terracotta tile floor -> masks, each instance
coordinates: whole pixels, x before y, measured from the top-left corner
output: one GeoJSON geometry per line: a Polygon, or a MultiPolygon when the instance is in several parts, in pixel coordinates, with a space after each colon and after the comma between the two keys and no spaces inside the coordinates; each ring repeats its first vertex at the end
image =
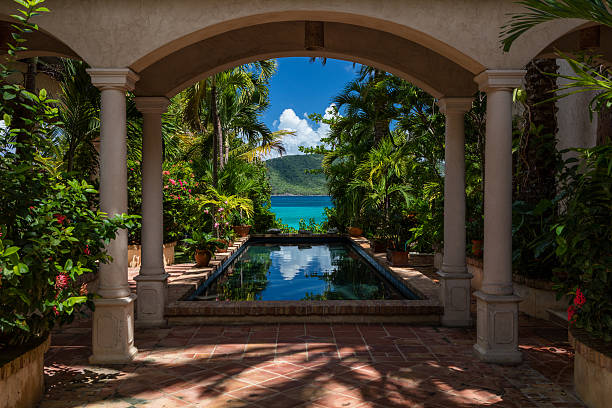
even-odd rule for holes
{"type": "Polygon", "coordinates": [[[140,351],[137,360],[128,365],[103,367],[88,365],[91,332],[87,321],[54,333],[45,366],[47,393],[39,407],[136,407],[281,407],[447,407],[482,406],[509,407],[583,407],[573,394],[572,350],[568,347],[566,330],[543,321],[521,317],[520,332],[524,363],[512,367],[487,364],[477,361],[471,353],[475,330],[395,325],[328,325],[322,324],[230,326],[182,326],[165,329],[136,330],[136,344],[140,351]]]}

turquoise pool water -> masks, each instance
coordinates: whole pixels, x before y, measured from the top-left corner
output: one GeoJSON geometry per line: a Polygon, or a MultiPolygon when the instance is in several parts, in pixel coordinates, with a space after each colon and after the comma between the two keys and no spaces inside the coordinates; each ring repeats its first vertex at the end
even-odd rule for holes
{"type": "Polygon", "coordinates": [[[297,229],[301,218],[308,222],[309,218],[314,218],[317,224],[325,219],[324,210],[325,207],[333,207],[333,204],[329,196],[271,196],[271,209],[283,223],[297,229]]]}
{"type": "Polygon", "coordinates": [[[195,300],[215,301],[266,300],[358,300],[399,299],[403,298],[389,282],[375,271],[367,261],[345,243],[326,243],[292,244],[284,242],[272,242],[270,243],[249,243],[244,251],[213,281],[209,284],[196,296],[195,300]]]}

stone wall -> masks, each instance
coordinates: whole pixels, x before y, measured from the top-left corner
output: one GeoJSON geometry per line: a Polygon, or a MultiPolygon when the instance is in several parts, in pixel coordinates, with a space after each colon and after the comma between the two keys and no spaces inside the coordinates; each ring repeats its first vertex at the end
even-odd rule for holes
{"type": "Polygon", "coordinates": [[[2,354],[14,354],[10,361],[4,361],[4,355],[0,369],[0,408],[27,408],[34,407],[42,397],[45,388],[44,383],[44,354],[49,346],[49,337],[34,348],[20,352],[15,349],[2,354]]]}
{"type": "MultiPolygon", "coordinates": [[[[556,293],[552,288],[552,282],[526,278],[517,274],[513,274],[514,293],[523,299],[519,304],[519,311],[524,313],[530,316],[549,320],[549,315],[548,310],[565,310],[569,304],[567,297],[563,297],[559,300],[556,299],[556,293]]],[[[471,285],[472,289],[477,290],[481,290],[483,277],[483,267],[482,260],[468,257],[467,262],[468,272],[472,274],[471,285]]]]}
{"type": "Polygon", "coordinates": [[[576,391],[581,399],[591,408],[601,408],[610,407],[610,401],[612,398],[612,344],[592,339],[586,332],[579,330],[572,329],[569,334],[569,340],[575,350],[574,365],[574,383],[576,391]]]}

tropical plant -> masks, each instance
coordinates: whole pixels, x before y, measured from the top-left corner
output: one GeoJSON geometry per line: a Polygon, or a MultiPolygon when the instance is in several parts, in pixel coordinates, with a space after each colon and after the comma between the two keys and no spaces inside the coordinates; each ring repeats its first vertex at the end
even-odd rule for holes
{"type": "MultiPolygon", "coordinates": [[[[106,243],[115,238],[117,229],[133,227],[133,217],[119,215],[109,218],[102,212],[91,210],[96,192],[88,183],[64,176],[58,169],[62,164],[53,160],[57,157],[50,135],[51,125],[57,122],[56,101],[49,100],[44,89],[36,95],[27,91],[22,84],[10,84],[6,79],[11,73],[5,65],[1,65],[0,83],[2,88],[0,110],[7,129],[0,134],[0,215],[0,297],[3,301],[0,307],[0,346],[23,344],[44,338],[55,324],[70,321],[81,303],[91,306],[92,295],[83,293],[74,283],[79,275],[97,270],[98,265],[110,260],[104,249],[106,243]]],[[[17,52],[25,51],[23,34],[38,29],[30,20],[33,16],[48,11],[39,0],[18,0],[21,7],[14,17],[17,21],[9,48],[9,57],[14,58],[17,52]]]]}
{"type": "Polygon", "coordinates": [[[193,231],[190,238],[187,238],[182,241],[190,251],[194,252],[197,251],[205,251],[211,254],[215,252],[217,249],[224,248],[227,246],[226,244],[215,237],[210,233],[199,231],[193,231]]]}
{"type": "Polygon", "coordinates": [[[561,189],[567,193],[567,198],[563,201],[565,209],[559,216],[552,228],[555,236],[556,250],[560,265],[557,270],[556,287],[560,295],[565,294],[575,301],[568,309],[568,314],[573,325],[586,330],[594,336],[612,342],[612,230],[610,220],[612,212],[612,145],[605,145],[588,149],[576,149],[580,154],[578,163],[575,158],[570,160],[571,165],[565,167],[561,175],[561,189]],[[583,301],[576,302],[580,291],[583,301]]]}
{"type": "Polygon", "coordinates": [[[252,142],[259,138],[262,145],[267,145],[281,149],[282,147],[269,129],[259,120],[258,116],[268,105],[268,93],[267,82],[276,70],[276,61],[268,60],[240,66],[214,75],[193,85],[183,93],[182,110],[183,121],[189,130],[201,136],[200,140],[212,140],[212,176],[213,186],[217,187],[219,172],[229,159],[231,143],[229,134],[240,137],[252,142]]]}
{"type": "Polygon", "coordinates": [[[205,195],[198,196],[198,206],[202,214],[210,218],[212,224],[217,237],[220,238],[226,238],[231,231],[230,218],[237,212],[242,212],[245,216],[250,217],[253,215],[253,201],[247,198],[234,195],[226,195],[222,194],[213,187],[209,187],[205,195]]]}

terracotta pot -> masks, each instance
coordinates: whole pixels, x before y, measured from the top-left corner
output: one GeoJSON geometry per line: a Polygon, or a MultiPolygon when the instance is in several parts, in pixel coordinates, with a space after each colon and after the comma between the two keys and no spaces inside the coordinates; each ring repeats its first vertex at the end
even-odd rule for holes
{"type": "Polygon", "coordinates": [[[409,263],[410,255],[408,251],[399,251],[388,249],[387,252],[387,261],[393,266],[407,266],[409,263]]]}
{"type": "Polygon", "coordinates": [[[383,253],[387,250],[388,246],[388,242],[384,240],[376,239],[374,240],[370,240],[370,247],[374,253],[383,253]]]}
{"type": "Polygon", "coordinates": [[[196,266],[203,267],[208,266],[209,263],[211,259],[212,254],[207,250],[196,250],[195,255],[196,266]]]}
{"type": "Polygon", "coordinates": [[[472,240],[472,251],[473,255],[477,257],[481,257],[482,255],[483,241],[481,240],[472,240]]]}
{"type": "Polygon", "coordinates": [[[247,237],[249,234],[251,227],[250,225],[236,225],[232,227],[234,231],[239,237],[247,237]]]}
{"type": "Polygon", "coordinates": [[[348,227],[348,232],[350,236],[355,237],[359,237],[363,234],[363,230],[361,228],[357,227],[348,227]]]}

